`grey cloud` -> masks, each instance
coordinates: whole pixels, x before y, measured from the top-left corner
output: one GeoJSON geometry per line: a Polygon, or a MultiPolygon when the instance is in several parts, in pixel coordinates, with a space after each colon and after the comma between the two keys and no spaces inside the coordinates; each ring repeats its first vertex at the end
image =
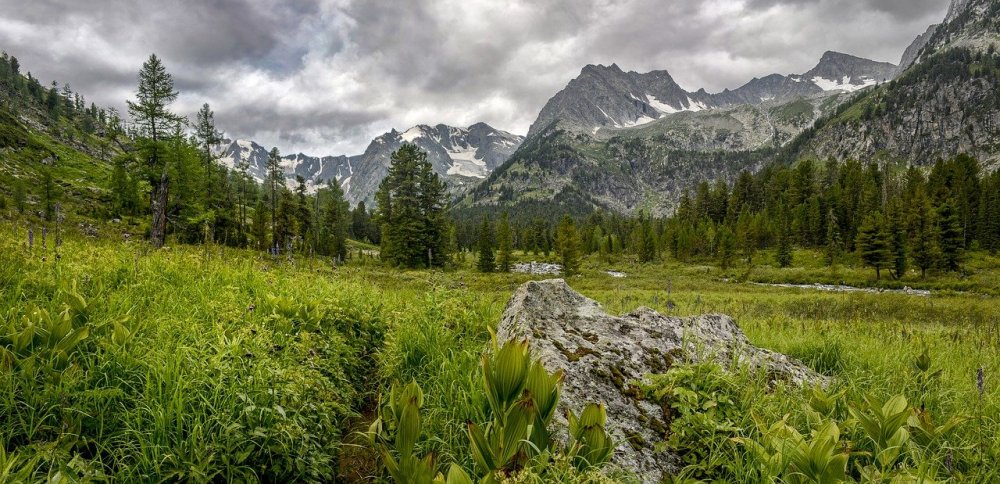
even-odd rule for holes
{"type": "Polygon", "coordinates": [[[403,129],[417,123],[467,125],[481,120],[502,129],[524,133],[544,103],[588,63],[617,63],[624,69],[643,71],[666,68],[684,88],[716,90],[736,87],[756,76],[808,71],[826,49],[895,62],[911,39],[944,16],[949,0],[722,0],[665,2],[656,0],[307,0],[290,2],[278,0],[106,0],[98,3],[69,0],[0,0],[0,43],[38,77],[68,82],[92,100],[121,107],[134,86],[137,69],[151,51],[161,55],[183,94],[175,107],[190,117],[204,101],[213,105],[219,125],[231,136],[252,138],[265,145],[277,145],[285,152],[303,151],[318,155],[361,152],[371,138],[392,128],[403,129]]]}

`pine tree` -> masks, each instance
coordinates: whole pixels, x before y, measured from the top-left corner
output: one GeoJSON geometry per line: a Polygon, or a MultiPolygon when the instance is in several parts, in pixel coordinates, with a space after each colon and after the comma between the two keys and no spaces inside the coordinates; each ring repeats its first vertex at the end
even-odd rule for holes
{"type": "Polygon", "coordinates": [[[497,267],[500,272],[510,272],[512,268],[512,257],[513,235],[511,229],[507,212],[503,212],[499,221],[497,231],[497,241],[498,245],[497,260],[497,267]]]}
{"type": "Polygon", "coordinates": [[[556,238],[556,250],[559,256],[563,271],[566,276],[571,276],[579,273],[581,260],[580,261],[579,237],[573,219],[567,215],[565,215],[558,226],[556,238]]]}
{"type": "Polygon", "coordinates": [[[423,226],[422,235],[426,265],[428,268],[442,266],[448,261],[451,248],[450,228],[446,212],[448,203],[447,186],[434,171],[432,164],[428,162],[425,153],[423,160],[419,165],[419,184],[420,190],[419,203],[421,218],[423,226]]]}
{"type": "Polygon", "coordinates": [[[54,80],[46,95],[46,105],[49,116],[53,119],[58,119],[60,105],[58,89],[54,80]]]}
{"type": "Polygon", "coordinates": [[[837,219],[832,209],[828,212],[827,222],[825,259],[828,266],[832,267],[838,259],[841,251],[841,237],[837,219]]]}
{"type": "Polygon", "coordinates": [[[295,191],[296,204],[295,205],[295,214],[297,230],[297,234],[304,242],[309,243],[311,238],[313,217],[311,206],[304,178],[297,174],[296,179],[297,183],[295,191]]]}
{"type": "Polygon", "coordinates": [[[783,213],[779,218],[778,237],[778,241],[776,253],[776,262],[780,268],[786,268],[791,266],[793,260],[792,247],[792,238],[790,226],[787,215],[783,213]]]}
{"type": "Polygon", "coordinates": [[[891,239],[885,227],[885,223],[881,214],[877,212],[865,218],[858,232],[857,246],[864,264],[876,269],[876,278],[880,280],[880,270],[891,263],[892,258],[891,247],[891,239]]]}
{"type": "MultiPolygon", "coordinates": [[[[195,130],[195,137],[198,142],[204,164],[203,170],[204,174],[204,196],[207,210],[220,209],[221,200],[217,200],[219,188],[215,186],[219,180],[213,175],[216,171],[214,152],[222,141],[222,133],[217,130],[214,119],[214,114],[206,102],[197,114],[195,130]]],[[[213,223],[211,229],[214,233],[215,228],[213,223]]]]}
{"type": "MultiPolygon", "coordinates": [[[[259,199],[254,210],[251,226],[252,235],[257,248],[262,249],[266,248],[272,240],[269,240],[269,228],[271,225],[268,208],[263,199],[259,199]]],[[[273,248],[273,243],[270,244],[273,248]]]]}
{"type": "Polygon", "coordinates": [[[941,261],[943,268],[949,271],[958,271],[961,267],[962,258],[965,245],[964,241],[962,221],[959,214],[954,205],[950,201],[946,201],[939,209],[938,215],[939,225],[939,244],[941,255],[941,261]]]}
{"type": "Polygon", "coordinates": [[[40,177],[39,184],[41,191],[41,200],[44,211],[44,218],[47,220],[54,220],[54,206],[57,201],[58,193],[55,182],[53,177],[51,168],[47,167],[43,167],[40,171],[40,177]]]}
{"type": "Polygon", "coordinates": [[[445,185],[434,171],[424,152],[414,145],[408,143],[392,154],[388,175],[382,181],[376,194],[377,209],[376,218],[381,228],[380,242],[382,259],[392,265],[410,267],[441,266],[448,260],[449,240],[450,231],[445,213],[447,206],[447,194],[445,185]]]}
{"type": "Polygon", "coordinates": [[[209,104],[205,103],[197,114],[195,135],[198,140],[205,162],[209,163],[213,161],[213,152],[222,141],[222,133],[217,130],[214,118],[214,113],[211,109],[209,104]]]}
{"type": "Polygon", "coordinates": [[[494,272],[496,268],[493,245],[493,240],[492,225],[487,217],[483,217],[477,236],[477,248],[478,256],[477,267],[480,272],[489,273],[494,272]]]}
{"type": "Polygon", "coordinates": [[[925,278],[927,270],[936,266],[940,257],[940,250],[938,244],[938,239],[936,214],[925,195],[922,194],[913,199],[915,210],[911,223],[911,229],[913,233],[912,248],[912,256],[915,264],[921,271],[921,276],[925,278]]]}
{"type": "Polygon", "coordinates": [[[278,201],[274,224],[273,245],[280,250],[287,250],[287,248],[296,234],[297,226],[297,203],[291,191],[283,186],[278,195],[278,201]]]}
{"type": "Polygon", "coordinates": [[[346,258],[347,250],[346,244],[348,228],[350,222],[349,211],[349,206],[344,197],[343,191],[336,181],[330,180],[326,188],[318,195],[326,199],[322,222],[321,239],[322,251],[338,260],[342,261],[346,258]]]}
{"type": "Polygon", "coordinates": [[[905,276],[908,267],[907,252],[907,235],[906,226],[903,221],[901,210],[894,207],[889,221],[890,225],[889,229],[891,238],[891,246],[893,269],[893,275],[897,280],[905,276]]]}
{"type": "Polygon", "coordinates": [[[268,193],[268,199],[271,217],[271,229],[272,235],[271,248],[275,247],[279,247],[280,237],[277,228],[277,213],[281,191],[285,189],[285,180],[283,170],[280,164],[281,157],[277,147],[273,147],[269,153],[265,168],[266,172],[265,182],[268,193]]]}
{"type": "Polygon", "coordinates": [[[638,228],[639,248],[639,254],[641,262],[652,262],[656,260],[657,252],[655,232],[648,218],[642,220],[641,224],[638,228]]]}
{"type": "Polygon", "coordinates": [[[721,270],[728,270],[732,263],[736,247],[736,238],[729,226],[723,225],[718,231],[716,235],[716,241],[717,253],[720,263],[721,270]]]}
{"type": "Polygon", "coordinates": [[[154,188],[151,204],[152,220],[150,240],[154,247],[159,248],[164,245],[166,232],[169,181],[167,168],[162,159],[163,148],[161,144],[165,135],[174,131],[182,119],[168,110],[169,105],[177,98],[178,94],[175,90],[172,77],[166,70],[159,58],[154,53],[143,65],[139,75],[136,102],[128,101],[129,112],[138,125],[141,137],[140,142],[141,152],[146,160],[147,174],[150,183],[154,188]]]}

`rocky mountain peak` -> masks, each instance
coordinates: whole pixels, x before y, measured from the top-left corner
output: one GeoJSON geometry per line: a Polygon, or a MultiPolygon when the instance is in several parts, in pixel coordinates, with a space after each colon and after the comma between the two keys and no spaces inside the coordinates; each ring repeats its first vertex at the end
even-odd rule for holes
{"type": "Polygon", "coordinates": [[[812,81],[825,90],[830,90],[835,86],[845,90],[852,90],[893,79],[897,66],[887,62],[879,62],[833,51],[826,51],[816,66],[801,77],[812,81]]]}

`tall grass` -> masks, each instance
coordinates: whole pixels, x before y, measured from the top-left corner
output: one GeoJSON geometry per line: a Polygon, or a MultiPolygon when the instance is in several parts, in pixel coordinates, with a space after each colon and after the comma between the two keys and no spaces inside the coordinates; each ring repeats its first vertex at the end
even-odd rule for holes
{"type": "MultiPolygon", "coordinates": [[[[519,284],[535,277],[518,274],[479,274],[465,267],[445,272],[399,272],[364,260],[336,268],[316,259],[275,259],[253,252],[215,247],[180,246],[150,253],[142,243],[68,236],[58,259],[50,248],[27,251],[23,228],[0,227],[0,347],[39,310],[57,316],[73,305],[73,293],[87,301],[86,314],[72,324],[90,329],[87,337],[61,360],[40,347],[0,361],[0,468],[0,480],[43,480],[60,475],[83,479],[127,481],[173,480],[208,481],[330,481],[344,474],[345,441],[370,418],[379,393],[393,382],[418,381],[424,391],[422,452],[473,469],[464,422],[480,420],[485,404],[477,364],[507,299],[519,284]],[[59,364],[57,372],[43,369],[49,361],[59,364]]],[[[646,306],[674,316],[718,311],[735,316],[754,344],[793,355],[833,378],[846,406],[870,397],[883,401],[898,393],[929,411],[938,422],[955,415],[971,417],[930,453],[935,467],[975,481],[996,480],[1000,413],[996,376],[1000,370],[1000,302],[980,294],[996,293],[995,258],[976,255],[967,278],[937,275],[926,284],[937,292],[927,299],[899,294],[832,293],[729,282],[740,278],[712,267],[674,263],[640,264],[624,259],[607,265],[591,258],[569,284],[616,314],[646,306]],[[926,349],[939,376],[921,383],[912,365],[926,349]],[[975,380],[980,366],[985,376],[982,399],[975,380]],[[629,273],[623,280],[609,277],[606,268],[629,273]]],[[[754,480],[750,457],[728,437],[760,437],[751,415],[773,422],[790,413],[790,424],[806,430],[805,395],[793,389],[776,390],[753,374],[731,375],[740,411],[727,437],[707,447],[706,462],[746,481],[754,480]]],[[[807,266],[794,271],[760,268],[750,272],[772,282],[790,282],[826,270],[807,266]]],[[[871,278],[860,268],[841,267],[837,278],[858,285],[871,278]]],[[[370,460],[350,463],[355,479],[377,475],[370,460]]],[[[857,427],[844,426],[844,439],[867,446],[857,427]]]]}

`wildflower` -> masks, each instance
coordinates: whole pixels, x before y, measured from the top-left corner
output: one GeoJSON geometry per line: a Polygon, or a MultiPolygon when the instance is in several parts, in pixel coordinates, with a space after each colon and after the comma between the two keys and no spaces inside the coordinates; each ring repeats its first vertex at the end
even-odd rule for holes
{"type": "Polygon", "coordinates": [[[953,463],[953,456],[952,451],[953,450],[949,449],[946,456],[944,464],[949,474],[953,474],[954,470],[953,463]]]}
{"type": "Polygon", "coordinates": [[[34,234],[33,230],[30,228],[28,230],[28,247],[30,251],[33,247],[34,241],[34,234]]]}
{"type": "Polygon", "coordinates": [[[981,401],[984,397],[985,389],[985,380],[984,369],[981,365],[977,371],[976,380],[978,393],[981,401]]]}

